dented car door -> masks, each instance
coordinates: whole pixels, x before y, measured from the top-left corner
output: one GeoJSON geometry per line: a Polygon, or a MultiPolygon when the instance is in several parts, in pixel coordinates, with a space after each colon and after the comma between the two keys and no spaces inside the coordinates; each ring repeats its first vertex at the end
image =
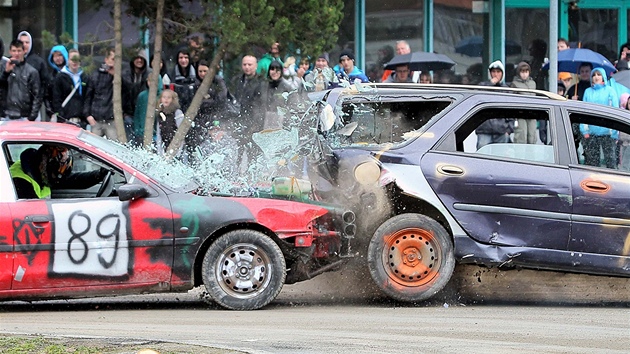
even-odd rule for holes
{"type": "Polygon", "coordinates": [[[423,172],[433,189],[470,237],[481,243],[501,245],[566,250],[570,230],[571,200],[571,183],[568,168],[558,163],[558,139],[553,140],[555,145],[500,143],[478,146],[474,130],[488,119],[511,119],[519,117],[554,118],[547,109],[534,110],[517,108],[488,107],[480,109],[469,117],[459,130],[453,133],[457,148],[452,149],[442,146],[429,151],[422,159],[421,164],[423,172]]]}

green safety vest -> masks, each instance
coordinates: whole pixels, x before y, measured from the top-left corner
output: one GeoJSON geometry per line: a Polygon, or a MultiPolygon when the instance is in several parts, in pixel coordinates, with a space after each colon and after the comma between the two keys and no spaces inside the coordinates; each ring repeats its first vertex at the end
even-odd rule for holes
{"type": "Polygon", "coordinates": [[[10,173],[13,178],[21,178],[27,181],[32,184],[34,190],[37,196],[41,199],[49,197],[51,193],[50,187],[46,186],[42,187],[30,176],[24,172],[21,165],[21,161],[16,161],[10,168],[10,173]]]}

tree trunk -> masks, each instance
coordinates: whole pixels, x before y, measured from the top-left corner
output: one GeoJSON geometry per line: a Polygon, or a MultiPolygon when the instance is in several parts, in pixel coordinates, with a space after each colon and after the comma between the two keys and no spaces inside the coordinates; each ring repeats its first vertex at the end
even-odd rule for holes
{"type": "Polygon", "coordinates": [[[151,79],[149,90],[148,99],[146,112],[143,145],[146,148],[150,148],[152,143],[155,120],[155,111],[159,81],[160,73],[161,54],[162,50],[163,32],[164,6],[165,0],[158,0],[157,5],[155,28],[154,49],[154,57],[151,66],[154,70],[150,73],[151,79]]]}
{"type": "Polygon", "coordinates": [[[121,0],[114,0],[114,22],[115,44],[115,57],[113,87],[113,100],[114,120],[117,132],[119,142],[124,144],[127,143],[127,138],[124,126],[122,103],[122,79],[121,75],[122,65],[122,23],[121,25],[122,9],[121,0]]]}
{"type": "Polygon", "coordinates": [[[210,65],[208,72],[197,91],[188,109],[185,113],[185,117],[178,129],[170,145],[165,151],[165,157],[168,159],[172,159],[174,154],[180,149],[177,148],[184,143],[185,137],[197,115],[203,96],[207,93],[214,78],[217,72],[217,69],[226,52],[227,45],[227,41],[222,41],[210,65]]]}

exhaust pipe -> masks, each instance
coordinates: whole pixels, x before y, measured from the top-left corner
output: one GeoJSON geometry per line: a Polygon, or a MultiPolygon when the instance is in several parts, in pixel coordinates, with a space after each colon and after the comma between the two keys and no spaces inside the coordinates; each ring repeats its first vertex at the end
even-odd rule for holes
{"type": "Polygon", "coordinates": [[[352,211],[345,211],[342,215],[342,220],[347,224],[354,224],[356,220],[356,216],[354,212],[352,211]]]}
{"type": "Polygon", "coordinates": [[[356,225],[354,224],[346,224],[344,228],[344,233],[346,237],[354,237],[356,233],[356,225]]]}

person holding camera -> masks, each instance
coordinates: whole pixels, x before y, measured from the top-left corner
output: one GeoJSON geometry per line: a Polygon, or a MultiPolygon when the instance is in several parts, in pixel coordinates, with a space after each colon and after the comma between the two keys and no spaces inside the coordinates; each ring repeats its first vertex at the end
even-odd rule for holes
{"type": "Polygon", "coordinates": [[[36,69],[26,62],[24,58],[25,54],[23,42],[17,39],[10,42],[10,58],[4,66],[4,70],[0,76],[0,85],[6,86],[6,104],[3,120],[13,120],[34,121],[38,116],[42,101],[40,81],[39,74],[36,69]]]}

